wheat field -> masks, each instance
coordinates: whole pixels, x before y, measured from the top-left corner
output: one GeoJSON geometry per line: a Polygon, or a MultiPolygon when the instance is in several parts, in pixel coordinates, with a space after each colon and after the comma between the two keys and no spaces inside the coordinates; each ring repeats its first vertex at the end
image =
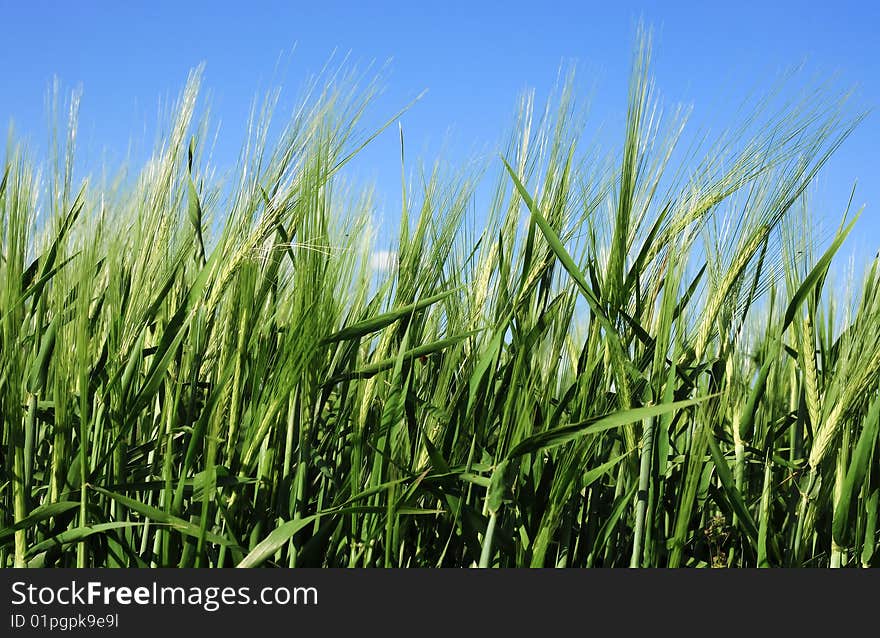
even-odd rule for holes
{"type": "Polygon", "coordinates": [[[206,159],[209,123],[197,115],[201,71],[192,72],[150,160],[138,169],[76,181],[76,96],[58,108],[50,151],[37,158],[11,133],[0,167],[0,565],[40,567],[865,567],[878,565],[880,302],[877,259],[839,284],[828,273],[861,212],[840,201],[831,236],[821,236],[808,195],[825,162],[861,121],[843,95],[820,89],[778,108],[768,99],[699,152],[681,152],[687,113],[663,111],[651,84],[649,38],[642,36],[634,53],[622,142],[610,155],[585,143],[575,81],[563,81],[545,109],[525,95],[512,133],[484,172],[429,170],[400,184],[402,205],[394,239],[376,236],[374,191],[347,182],[345,168],[376,135],[400,135],[402,173],[412,172],[398,113],[376,130],[363,130],[361,117],[376,97],[376,86],[342,74],[317,83],[272,136],[273,97],[256,109],[236,169],[223,174],[206,159]]]}

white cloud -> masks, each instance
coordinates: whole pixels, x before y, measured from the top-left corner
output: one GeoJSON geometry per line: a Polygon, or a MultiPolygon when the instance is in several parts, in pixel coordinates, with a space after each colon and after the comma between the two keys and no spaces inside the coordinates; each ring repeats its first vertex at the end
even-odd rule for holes
{"type": "Polygon", "coordinates": [[[371,269],[384,272],[395,268],[398,256],[396,251],[375,251],[371,254],[370,261],[370,265],[371,269]]]}

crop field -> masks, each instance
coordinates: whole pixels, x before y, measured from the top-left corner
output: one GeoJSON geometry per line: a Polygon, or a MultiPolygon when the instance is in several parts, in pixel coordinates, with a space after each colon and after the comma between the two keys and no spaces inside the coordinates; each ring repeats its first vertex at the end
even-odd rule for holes
{"type": "Polygon", "coordinates": [[[383,128],[365,129],[361,118],[376,98],[376,85],[344,74],[316,81],[292,117],[272,116],[273,96],[256,107],[236,170],[222,174],[209,162],[211,124],[199,114],[200,71],[191,73],[150,159],[141,168],[78,180],[76,96],[58,100],[51,146],[38,158],[12,132],[0,168],[0,565],[42,567],[863,567],[880,565],[880,275],[877,260],[834,277],[861,211],[842,200],[821,233],[808,196],[825,162],[862,120],[843,96],[822,88],[783,105],[761,100],[724,134],[689,147],[685,112],[662,110],[652,85],[648,39],[636,45],[618,148],[600,149],[587,141],[575,81],[562,81],[546,108],[526,94],[507,143],[481,171],[416,168],[396,113],[383,128]],[[346,167],[377,134],[400,139],[402,182],[380,187],[401,190],[394,238],[377,235],[375,194],[346,180],[346,167]]]}

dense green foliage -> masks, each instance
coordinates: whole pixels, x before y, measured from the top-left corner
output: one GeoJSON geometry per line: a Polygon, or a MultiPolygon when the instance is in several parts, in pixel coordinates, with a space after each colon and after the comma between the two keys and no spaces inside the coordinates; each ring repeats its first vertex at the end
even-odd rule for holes
{"type": "Polygon", "coordinates": [[[880,293],[876,260],[857,286],[826,283],[829,264],[856,220],[848,211],[830,242],[813,239],[805,195],[818,170],[859,121],[819,91],[777,110],[761,102],[743,124],[699,152],[676,149],[686,117],[661,117],[649,84],[647,39],[636,52],[621,152],[610,161],[579,143],[584,128],[569,81],[541,116],[525,97],[511,141],[480,179],[499,179],[475,212],[477,175],[445,178],[439,168],[404,186],[400,226],[389,268],[376,267],[372,194],[345,189],[339,172],[368,140],[357,123],[376,92],[333,77],[308,96],[274,143],[268,137],[272,98],[254,119],[235,176],[221,181],[203,157],[208,125],[194,116],[200,74],[193,73],[158,149],[138,176],[74,184],[76,102],[43,164],[11,137],[3,163],[0,190],[0,565],[13,566],[865,566],[878,564],[880,293]]]}

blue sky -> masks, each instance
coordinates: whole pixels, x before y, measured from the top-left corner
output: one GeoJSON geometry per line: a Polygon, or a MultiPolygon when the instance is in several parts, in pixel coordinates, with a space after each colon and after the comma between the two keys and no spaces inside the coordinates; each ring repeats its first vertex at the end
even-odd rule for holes
{"type": "MultiPolygon", "coordinates": [[[[654,29],[654,76],[663,103],[693,105],[693,128],[719,131],[732,123],[734,108],[746,95],[771,88],[782,72],[803,64],[797,82],[806,87],[834,74],[837,87],[857,87],[853,107],[880,107],[880,71],[874,46],[880,10],[875,2],[717,2],[560,2],[538,7],[537,3],[425,2],[276,2],[29,2],[0,0],[4,26],[0,47],[0,124],[15,122],[17,131],[38,148],[46,139],[45,94],[54,75],[66,89],[82,84],[81,162],[95,166],[103,157],[122,158],[130,140],[144,152],[150,147],[158,117],[159,99],[177,95],[190,68],[206,61],[205,87],[211,94],[212,114],[223,123],[217,159],[232,161],[244,131],[248,110],[255,94],[271,86],[284,85],[283,107],[291,108],[304,76],[321,68],[334,51],[362,67],[391,61],[383,83],[386,89],[370,115],[377,124],[426,88],[429,94],[404,117],[408,155],[432,161],[440,150],[453,161],[494,149],[512,122],[517,97],[527,88],[535,88],[540,100],[554,83],[561,64],[576,62],[581,85],[591,89],[591,121],[615,140],[625,102],[626,84],[636,24],[640,18],[654,29]],[[284,73],[274,72],[283,57],[284,73]]],[[[855,202],[867,204],[860,229],[847,244],[861,262],[880,248],[880,186],[878,182],[880,113],[872,113],[832,159],[815,188],[817,212],[836,224],[854,180],[860,180],[855,202]]],[[[378,193],[393,204],[400,185],[396,132],[389,131],[351,168],[359,178],[376,181],[378,193]]]]}

